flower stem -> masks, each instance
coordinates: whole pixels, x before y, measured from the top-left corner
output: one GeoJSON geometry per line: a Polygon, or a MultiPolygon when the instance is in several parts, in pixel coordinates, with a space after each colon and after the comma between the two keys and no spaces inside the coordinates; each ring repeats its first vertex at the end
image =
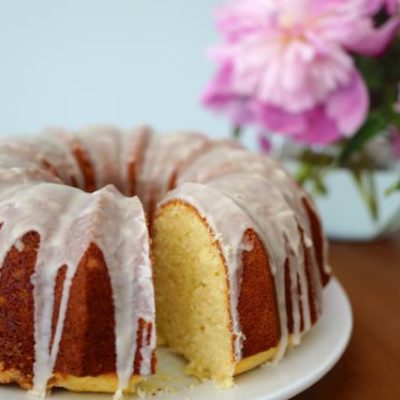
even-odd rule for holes
{"type": "Polygon", "coordinates": [[[393,184],[388,188],[386,189],[385,194],[386,196],[390,196],[391,195],[397,191],[400,191],[400,180],[393,184]]]}
{"type": "Polygon", "coordinates": [[[372,170],[365,170],[362,172],[355,170],[351,170],[353,178],[360,193],[370,213],[372,219],[375,223],[378,220],[379,212],[375,179],[374,174],[372,170]]]}
{"type": "Polygon", "coordinates": [[[235,125],[232,130],[232,137],[237,140],[239,140],[241,136],[243,131],[242,130],[242,126],[238,125],[235,125]]]}

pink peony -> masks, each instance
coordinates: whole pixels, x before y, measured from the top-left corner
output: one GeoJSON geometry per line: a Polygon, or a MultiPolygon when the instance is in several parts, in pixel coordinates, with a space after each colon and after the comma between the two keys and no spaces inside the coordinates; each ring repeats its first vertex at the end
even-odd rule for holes
{"type": "Polygon", "coordinates": [[[400,0],[386,0],[386,8],[389,14],[393,15],[396,14],[400,14],[400,0]]]}
{"type": "Polygon", "coordinates": [[[285,134],[297,140],[313,144],[325,144],[353,134],[365,120],[369,105],[367,90],[349,52],[372,56],[378,55],[386,49],[400,25],[400,18],[394,17],[381,27],[374,27],[372,17],[383,5],[383,0],[235,0],[230,2],[218,12],[217,19],[218,28],[225,41],[213,51],[213,56],[219,63],[217,74],[205,91],[203,101],[206,106],[228,113],[235,124],[257,124],[270,131],[285,134]]]}

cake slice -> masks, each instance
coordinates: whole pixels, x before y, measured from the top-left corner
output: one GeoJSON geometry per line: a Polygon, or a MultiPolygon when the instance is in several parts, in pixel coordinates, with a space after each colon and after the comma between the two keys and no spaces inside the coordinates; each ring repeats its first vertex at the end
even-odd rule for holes
{"type": "Polygon", "coordinates": [[[317,263],[310,255],[313,250],[310,239],[303,236],[305,231],[281,193],[261,176],[244,175],[228,176],[207,184],[185,183],[169,193],[159,206],[154,223],[153,243],[155,262],[155,284],[158,334],[166,345],[189,360],[187,372],[200,378],[211,378],[222,387],[231,387],[234,376],[270,360],[277,361],[282,357],[290,346],[299,344],[303,334],[307,332],[320,316],[322,284],[317,263]]]}

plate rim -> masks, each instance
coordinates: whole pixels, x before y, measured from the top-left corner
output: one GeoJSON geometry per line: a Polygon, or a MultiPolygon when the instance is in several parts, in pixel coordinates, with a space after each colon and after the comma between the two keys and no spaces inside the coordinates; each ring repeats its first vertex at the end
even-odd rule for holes
{"type": "Polygon", "coordinates": [[[318,369],[312,371],[299,382],[298,381],[281,389],[271,394],[266,394],[252,398],[251,400],[272,400],[289,399],[303,392],[322,379],[338,362],[346,350],[351,339],[354,325],[354,318],[350,300],[348,295],[339,280],[334,275],[324,290],[331,286],[331,290],[336,291],[340,299],[343,303],[343,311],[346,310],[344,317],[348,320],[346,325],[342,326],[345,330],[339,340],[335,345],[334,349],[318,369]]]}

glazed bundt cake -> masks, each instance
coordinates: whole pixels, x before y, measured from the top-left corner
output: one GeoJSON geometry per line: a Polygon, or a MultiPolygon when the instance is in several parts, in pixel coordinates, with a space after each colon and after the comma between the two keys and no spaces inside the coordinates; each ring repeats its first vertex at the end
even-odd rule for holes
{"type": "Polygon", "coordinates": [[[156,135],[146,126],[124,131],[103,125],[74,132],[53,128],[31,138],[14,138],[0,142],[0,383],[14,382],[42,396],[49,388],[60,387],[77,391],[116,392],[116,397],[135,390],[136,383],[156,370],[156,324],[158,340],[189,360],[188,372],[200,378],[212,378],[221,386],[231,386],[233,376],[270,360],[279,360],[290,346],[296,345],[318,319],[322,310],[322,289],[329,279],[326,243],[319,218],[310,199],[275,161],[248,151],[234,141],[212,141],[200,133],[156,135]],[[150,233],[153,243],[150,251],[150,233]]]}

